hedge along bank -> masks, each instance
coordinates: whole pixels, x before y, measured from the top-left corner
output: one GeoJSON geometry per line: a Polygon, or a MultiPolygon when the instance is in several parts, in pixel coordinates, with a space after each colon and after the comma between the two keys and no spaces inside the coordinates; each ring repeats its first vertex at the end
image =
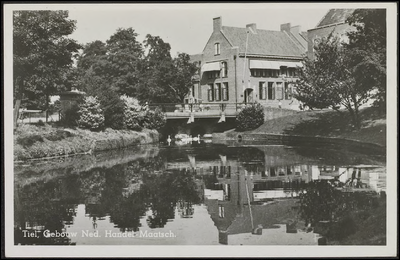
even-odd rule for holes
{"type": "Polygon", "coordinates": [[[107,129],[102,132],[92,132],[88,130],[76,129],[67,129],[53,128],[47,125],[43,126],[24,125],[18,128],[14,136],[14,161],[21,161],[30,159],[45,158],[91,153],[95,152],[121,148],[137,145],[155,143],[159,141],[159,133],[155,130],[144,129],[140,132],[129,130],[117,130],[107,129]]]}

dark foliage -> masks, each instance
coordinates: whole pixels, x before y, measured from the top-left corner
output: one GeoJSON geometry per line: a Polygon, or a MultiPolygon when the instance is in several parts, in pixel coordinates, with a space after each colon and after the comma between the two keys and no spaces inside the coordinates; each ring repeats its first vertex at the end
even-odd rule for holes
{"type": "Polygon", "coordinates": [[[245,131],[254,129],[260,126],[264,123],[264,110],[261,104],[257,103],[256,104],[252,104],[247,106],[241,110],[236,119],[236,129],[239,131],[245,131]]]}

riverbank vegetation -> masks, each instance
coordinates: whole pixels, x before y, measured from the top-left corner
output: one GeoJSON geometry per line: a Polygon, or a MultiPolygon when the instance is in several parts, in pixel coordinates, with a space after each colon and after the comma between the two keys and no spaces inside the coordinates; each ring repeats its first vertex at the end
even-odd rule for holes
{"type": "Polygon", "coordinates": [[[30,159],[54,157],[81,154],[126,147],[135,145],[158,142],[159,136],[157,130],[152,130],[144,129],[140,132],[129,130],[115,130],[108,128],[103,131],[94,132],[89,130],[74,128],[63,128],[46,124],[42,125],[22,124],[16,131],[14,135],[14,160],[17,161],[30,159]]]}

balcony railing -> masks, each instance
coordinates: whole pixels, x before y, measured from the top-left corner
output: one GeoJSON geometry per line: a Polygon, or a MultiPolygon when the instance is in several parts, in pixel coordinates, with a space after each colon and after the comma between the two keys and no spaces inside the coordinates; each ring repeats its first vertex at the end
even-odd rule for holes
{"type": "Polygon", "coordinates": [[[233,112],[231,111],[239,112],[243,107],[253,103],[219,103],[214,102],[210,103],[155,103],[149,104],[149,108],[152,109],[159,108],[162,112],[166,113],[171,112],[177,113],[182,112],[210,112],[214,111],[223,112],[233,112]]]}
{"type": "Polygon", "coordinates": [[[171,119],[188,118],[192,118],[189,120],[194,120],[194,118],[219,118],[224,121],[226,117],[236,117],[242,108],[253,103],[218,103],[214,102],[212,103],[157,103],[149,104],[149,109],[154,109],[158,108],[165,113],[166,117],[171,119]]]}

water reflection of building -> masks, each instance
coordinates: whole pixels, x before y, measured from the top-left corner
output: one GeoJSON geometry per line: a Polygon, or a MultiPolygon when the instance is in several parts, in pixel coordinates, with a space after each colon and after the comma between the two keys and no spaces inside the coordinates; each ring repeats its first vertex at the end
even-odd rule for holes
{"type": "Polygon", "coordinates": [[[180,159],[166,165],[168,169],[184,168],[200,176],[204,183],[204,202],[213,221],[219,232],[219,243],[228,245],[228,238],[240,234],[246,233],[251,234],[258,227],[265,229],[277,228],[278,216],[283,216],[299,206],[292,200],[286,200],[285,198],[297,197],[299,191],[305,188],[306,184],[311,181],[324,179],[329,180],[337,178],[344,184],[350,177],[355,168],[362,168],[361,180],[374,187],[377,177],[362,167],[320,164],[316,161],[308,161],[301,157],[286,153],[280,148],[269,149],[263,149],[261,155],[246,154],[239,152],[231,154],[218,153],[198,156],[194,154],[188,155],[186,160],[180,159]]]}
{"type": "Polygon", "coordinates": [[[194,213],[193,203],[185,201],[180,200],[182,201],[178,201],[177,206],[178,211],[181,218],[192,218],[194,213]]]}

